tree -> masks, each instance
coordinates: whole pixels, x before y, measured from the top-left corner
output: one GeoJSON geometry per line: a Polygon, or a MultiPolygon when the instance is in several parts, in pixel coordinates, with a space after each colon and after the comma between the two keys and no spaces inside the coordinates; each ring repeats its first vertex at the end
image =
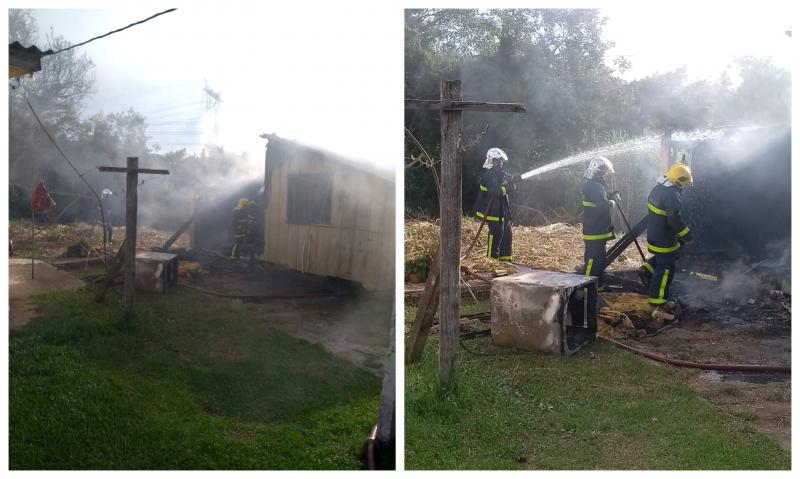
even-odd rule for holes
{"type": "MultiPolygon", "coordinates": [[[[51,165],[62,162],[44,133],[36,122],[25,101],[29,101],[55,137],[61,140],[74,139],[81,128],[80,114],[85,100],[92,92],[94,83],[93,64],[85,54],[79,54],[76,49],[42,58],[42,71],[11,82],[9,93],[9,175],[12,182],[28,184],[36,171],[45,170],[38,176],[46,178],[51,165]]],[[[18,41],[26,46],[38,43],[38,25],[30,10],[9,10],[9,41],[18,41]]],[[[51,49],[57,50],[70,45],[65,39],[50,32],[44,45],[38,45],[42,50],[51,49]]]]}
{"type": "Polygon", "coordinates": [[[769,59],[749,57],[742,57],[736,61],[741,79],[740,84],[721,107],[723,118],[733,123],[751,123],[768,125],[772,124],[789,125],[791,121],[791,76],[789,72],[774,66],[769,59]]]}
{"type": "MultiPolygon", "coordinates": [[[[464,97],[525,103],[529,113],[523,116],[474,114],[465,115],[464,136],[467,146],[464,164],[464,205],[470,207],[484,151],[492,146],[500,146],[511,154],[511,169],[522,172],[576,150],[595,145],[611,131],[625,129],[627,117],[622,112],[624,91],[623,82],[613,76],[614,71],[604,63],[604,56],[611,44],[601,37],[604,20],[596,10],[543,10],[415,10],[406,12],[406,97],[411,98],[437,98],[439,79],[457,77],[464,81],[464,97]]],[[[406,111],[406,126],[432,154],[438,150],[438,117],[434,112],[406,111]]],[[[430,210],[432,186],[426,172],[409,168],[406,177],[406,197],[412,205],[430,210]]],[[[407,142],[407,151],[414,152],[413,144],[407,142]]]]}
{"type": "Polygon", "coordinates": [[[9,43],[16,41],[20,42],[23,46],[28,47],[34,45],[38,40],[39,35],[38,28],[38,23],[32,14],[30,10],[20,9],[9,9],[9,43]]]}

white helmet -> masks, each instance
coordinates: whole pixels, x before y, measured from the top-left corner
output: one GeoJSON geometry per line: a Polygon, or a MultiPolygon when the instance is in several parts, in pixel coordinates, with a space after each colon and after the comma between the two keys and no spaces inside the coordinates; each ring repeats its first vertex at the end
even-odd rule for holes
{"type": "Polygon", "coordinates": [[[112,196],[113,194],[111,190],[107,188],[104,188],[101,193],[101,198],[104,198],[112,196]]]}
{"type": "Polygon", "coordinates": [[[602,178],[611,173],[615,173],[612,162],[603,156],[598,156],[590,160],[585,177],[589,179],[594,178],[602,178]]]}
{"type": "Polygon", "coordinates": [[[508,157],[502,149],[495,147],[488,149],[486,156],[486,160],[483,166],[484,169],[491,169],[493,166],[493,160],[501,159],[504,163],[508,161],[508,157]]]}

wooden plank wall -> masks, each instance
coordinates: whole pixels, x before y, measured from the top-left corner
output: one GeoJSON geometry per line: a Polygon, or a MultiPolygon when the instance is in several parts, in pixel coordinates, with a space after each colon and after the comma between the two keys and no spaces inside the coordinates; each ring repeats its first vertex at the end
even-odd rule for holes
{"type": "Polygon", "coordinates": [[[354,280],[371,290],[390,290],[394,288],[395,243],[395,218],[394,183],[326,158],[293,158],[274,163],[265,220],[265,257],[267,261],[305,272],[354,280]],[[288,174],[332,172],[332,206],[330,226],[288,224],[286,220],[288,174]]]}

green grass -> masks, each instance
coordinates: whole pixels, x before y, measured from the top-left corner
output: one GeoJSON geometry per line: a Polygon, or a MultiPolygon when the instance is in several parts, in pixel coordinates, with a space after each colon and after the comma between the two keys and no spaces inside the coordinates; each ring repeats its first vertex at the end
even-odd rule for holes
{"type": "Polygon", "coordinates": [[[358,469],[362,445],[376,419],[380,380],[312,344],[265,327],[262,321],[226,302],[183,290],[165,295],[140,295],[137,318],[130,324],[121,319],[120,303],[110,298],[105,304],[93,303],[90,293],[54,293],[36,298],[42,317],[10,335],[10,468],[15,469],[358,469]]]}
{"type": "MultiPolygon", "coordinates": [[[[687,387],[681,372],[641,361],[625,352],[604,344],[594,344],[570,358],[518,353],[492,346],[488,337],[465,341],[468,348],[484,355],[472,355],[461,349],[459,353],[458,388],[450,397],[437,396],[437,349],[434,341],[429,341],[422,360],[406,368],[405,430],[406,469],[471,469],[494,470],[521,469],[694,469],[698,470],[785,469],[790,468],[790,454],[768,437],[754,430],[747,420],[718,410],[687,387]]],[[[407,308],[406,314],[413,318],[413,308],[407,308]]]]}

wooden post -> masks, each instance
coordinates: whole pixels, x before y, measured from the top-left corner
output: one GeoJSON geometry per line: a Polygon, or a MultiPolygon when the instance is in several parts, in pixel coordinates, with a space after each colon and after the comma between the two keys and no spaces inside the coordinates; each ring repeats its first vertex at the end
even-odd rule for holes
{"type": "Polygon", "coordinates": [[[134,314],[135,280],[135,264],[137,221],[137,198],[138,174],[169,174],[169,170],[138,169],[138,157],[127,157],[127,168],[99,166],[99,170],[105,172],[126,172],[126,233],[124,243],[125,247],[124,254],[124,301],[126,318],[131,319],[134,314]]]}
{"type": "MultiPolygon", "coordinates": [[[[460,261],[462,198],[461,186],[462,182],[460,145],[462,122],[462,109],[447,110],[443,109],[441,113],[441,184],[440,207],[441,234],[440,295],[439,336],[440,340],[439,359],[439,392],[448,392],[454,389],[456,382],[456,361],[459,342],[460,290],[460,261]]],[[[461,80],[440,82],[442,102],[453,100],[462,101],[461,80]]]]}
{"type": "Polygon", "coordinates": [[[127,249],[125,259],[125,275],[124,296],[125,314],[128,319],[132,318],[134,314],[135,280],[135,263],[136,249],[137,215],[138,157],[127,157],[126,186],[126,234],[125,241],[127,245],[127,249]]]}
{"type": "MultiPolygon", "coordinates": [[[[440,343],[439,360],[440,380],[439,387],[441,392],[452,391],[456,384],[456,358],[459,341],[461,211],[461,171],[460,142],[462,122],[462,110],[523,113],[527,110],[520,104],[462,100],[461,81],[442,81],[440,87],[441,91],[440,100],[405,99],[405,106],[409,109],[439,109],[441,113],[441,149],[440,236],[440,275],[437,280],[426,283],[425,295],[434,294],[439,289],[440,305],[440,343]]],[[[416,348],[425,338],[415,333],[413,344],[416,348]]],[[[423,323],[414,327],[416,332],[422,331],[427,326],[423,323]]],[[[427,316],[423,315],[420,319],[427,321],[427,316]]],[[[432,302],[426,302],[429,308],[432,302]]],[[[433,313],[436,307],[433,303],[433,313]]]]}

